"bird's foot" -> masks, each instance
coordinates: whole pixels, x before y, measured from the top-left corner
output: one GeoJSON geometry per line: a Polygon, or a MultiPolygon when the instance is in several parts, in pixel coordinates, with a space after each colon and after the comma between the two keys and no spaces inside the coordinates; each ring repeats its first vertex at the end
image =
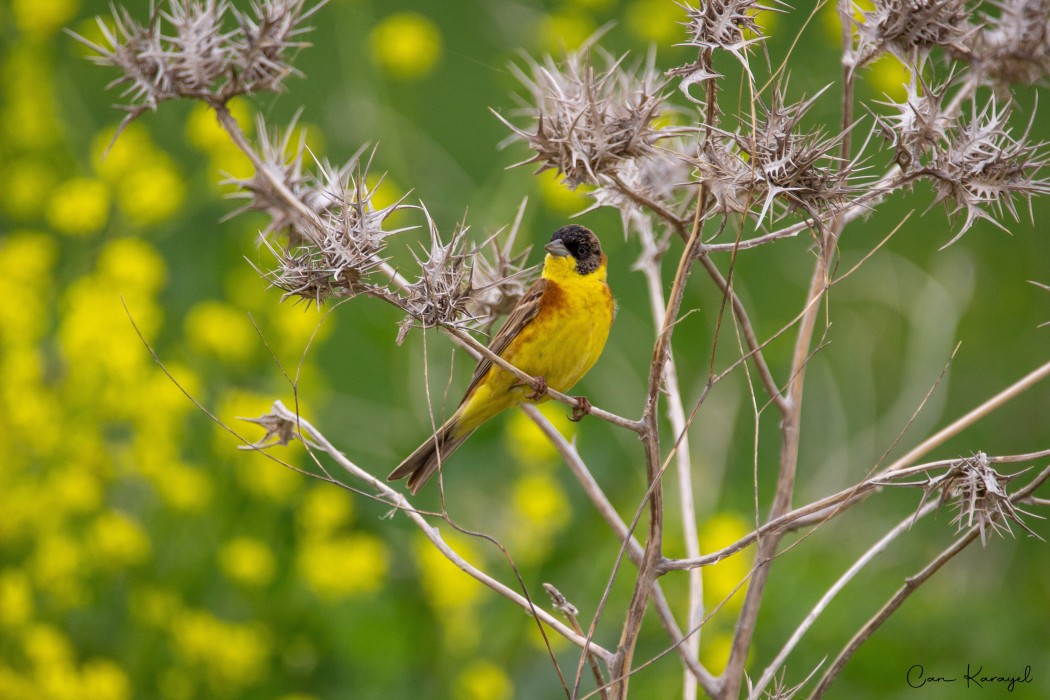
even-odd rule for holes
{"type": "Polygon", "coordinates": [[[573,408],[572,415],[570,418],[573,422],[579,422],[583,417],[591,412],[592,406],[588,399],[584,395],[575,397],[576,404],[573,408]]]}
{"type": "Polygon", "coordinates": [[[538,376],[533,378],[531,385],[533,388],[533,392],[526,394],[526,399],[532,401],[536,401],[542,398],[548,393],[548,387],[545,378],[541,376],[538,376]]]}

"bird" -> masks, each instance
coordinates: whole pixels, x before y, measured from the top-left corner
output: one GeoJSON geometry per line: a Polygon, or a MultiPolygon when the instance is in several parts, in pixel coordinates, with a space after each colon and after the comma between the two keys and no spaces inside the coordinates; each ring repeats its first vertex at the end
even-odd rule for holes
{"type": "MultiPolygon", "coordinates": [[[[482,356],[456,412],[430,437],[387,476],[388,482],[407,478],[407,487],[416,494],[452,453],[480,426],[506,409],[526,403],[539,403],[547,400],[547,387],[564,393],[572,388],[598,360],[605,346],[615,314],[615,303],[607,281],[607,260],[598,238],[591,230],[579,225],[566,225],[556,230],[545,247],[546,253],[542,273],[509,313],[507,320],[488,346],[493,353],[536,379],[532,386],[482,356]]],[[[589,409],[589,401],[579,396],[573,419],[578,421],[589,409]]]]}

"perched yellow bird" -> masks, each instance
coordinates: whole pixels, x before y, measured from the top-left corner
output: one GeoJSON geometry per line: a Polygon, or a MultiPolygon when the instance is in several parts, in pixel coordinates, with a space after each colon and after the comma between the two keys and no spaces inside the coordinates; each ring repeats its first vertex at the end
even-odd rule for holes
{"type": "MultiPolygon", "coordinates": [[[[614,315],[614,301],[607,283],[607,260],[594,233],[582,226],[569,225],[556,230],[545,248],[547,252],[541,276],[531,286],[511,312],[505,324],[489,345],[490,350],[524,372],[541,380],[540,384],[564,393],[577,383],[597,361],[606,343],[614,315]]],[[[407,486],[415,494],[437,470],[440,460],[444,460],[479,426],[509,407],[547,400],[542,389],[538,390],[482,357],[459,407],[435,434],[403,461],[388,477],[391,482],[408,476],[407,486]]]]}

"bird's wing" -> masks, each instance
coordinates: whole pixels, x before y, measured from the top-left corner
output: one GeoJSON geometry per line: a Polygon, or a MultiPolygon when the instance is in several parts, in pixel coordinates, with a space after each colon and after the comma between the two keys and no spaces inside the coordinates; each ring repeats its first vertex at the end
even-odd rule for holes
{"type": "MultiPolygon", "coordinates": [[[[499,332],[488,346],[494,354],[501,355],[520,332],[538,313],[541,307],[541,301],[546,285],[546,280],[541,277],[534,282],[519,301],[509,315],[507,320],[499,332]]],[[[479,362],[464,396],[465,401],[492,366],[492,361],[483,355],[479,362]]]]}

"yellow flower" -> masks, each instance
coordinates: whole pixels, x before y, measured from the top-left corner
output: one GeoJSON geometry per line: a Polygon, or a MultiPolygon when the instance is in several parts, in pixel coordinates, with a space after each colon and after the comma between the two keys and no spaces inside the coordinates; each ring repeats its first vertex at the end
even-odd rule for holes
{"type": "Polygon", "coordinates": [[[104,129],[93,138],[91,150],[92,156],[91,161],[97,173],[108,182],[116,183],[135,170],[139,163],[151,160],[159,154],[150,137],[148,130],[139,121],[129,125],[121,132],[117,141],[112,140],[118,127],[114,126],[104,129]]]}
{"type": "Polygon", "coordinates": [[[218,554],[220,567],[228,578],[236,583],[252,587],[264,586],[272,581],[276,568],[275,559],[272,551],[266,543],[258,539],[246,537],[240,537],[232,540],[223,545],[218,554]]]}
{"type": "Polygon", "coordinates": [[[182,602],[174,592],[159,588],[145,587],[132,591],[129,608],[132,616],[140,623],[168,630],[172,620],[182,613],[182,602]]]}
{"type": "MultiPolygon", "coordinates": [[[[465,609],[470,608],[480,602],[484,589],[482,585],[460,569],[448,559],[424,535],[418,535],[415,544],[415,557],[420,570],[419,579],[422,583],[424,591],[431,604],[442,614],[447,613],[454,617],[465,609]]],[[[481,560],[481,555],[473,541],[464,536],[445,531],[442,536],[449,546],[468,562],[477,565],[481,560]]]]}
{"type": "Polygon", "coordinates": [[[575,214],[589,206],[590,200],[585,193],[592,191],[594,187],[587,185],[578,185],[574,191],[565,185],[555,170],[547,170],[536,177],[541,197],[545,204],[551,209],[560,214],[575,214]]]}
{"type": "Polygon", "coordinates": [[[372,61],[396,78],[411,80],[424,77],[432,71],[442,55],[442,37],[436,24],[424,15],[412,12],[401,12],[386,16],[372,31],[370,37],[372,61]]]}
{"type": "Polygon", "coordinates": [[[164,154],[155,154],[149,161],[145,161],[131,170],[119,184],[117,192],[117,202],[120,209],[133,223],[147,227],[161,222],[173,216],[181,207],[185,194],[185,186],[181,175],[170,158],[164,154]]]}
{"type": "Polygon", "coordinates": [[[54,185],[55,175],[51,167],[40,161],[28,158],[11,161],[2,171],[4,187],[0,188],[0,202],[8,215],[15,219],[24,221],[32,219],[41,214],[54,185]]]}
{"type": "Polygon", "coordinates": [[[681,23],[685,20],[685,14],[679,5],[663,0],[636,0],[627,7],[625,13],[625,25],[631,32],[644,41],[661,45],[668,45],[684,39],[684,29],[681,23]]]}
{"type": "Polygon", "coordinates": [[[514,687],[510,678],[501,668],[488,661],[475,661],[462,671],[456,680],[455,699],[460,700],[508,700],[513,697],[514,687]]]}
{"type": "Polygon", "coordinates": [[[106,245],[99,257],[97,265],[99,274],[121,292],[148,295],[156,293],[166,282],[167,272],[163,258],[153,247],[140,239],[128,237],[114,240],[106,245]]]}
{"type": "Polygon", "coordinates": [[[36,623],[27,630],[22,639],[23,647],[26,658],[33,665],[37,667],[72,667],[74,655],[73,647],[69,639],[58,629],[50,625],[42,623],[36,623]]]}
{"type": "Polygon", "coordinates": [[[512,500],[514,510],[531,526],[543,528],[548,531],[559,529],[569,522],[571,515],[571,508],[567,499],[555,480],[546,474],[532,474],[517,480],[514,485],[512,500]]]}
{"type": "Polygon", "coordinates": [[[302,536],[308,538],[327,538],[340,528],[350,522],[353,502],[349,494],[328,484],[320,484],[310,488],[296,512],[297,524],[302,536]]]}
{"type": "Polygon", "coordinates": [[[11,8],[15,20],[20,30],[27,35],[36,38],[45,38],[67,24],[76,14],[79,4],[78,0],[48,0],[44,3],[37,0],[13,0],[11,8]]]}
{"type": "MultiPolygon", "coordinates": [[[[506,439],[508,443],[508,450],[520,464],[525,466],[548,465],[557,462],[558,453],[555,447],[531,418],[521,411],[513,411],[506,424],[506,439]]],[[[575,432],[575,426],[570,420],[563,407],[551,402],[539,405],[539,410],[566,439],[571,440],[575,432]]]]}
{"type": "Polygon", "coordinates": [[[125,672],[115,662],[105,659],[94,659],[86,662],[81,669],[80,689],[77,696],[94,700],[122,700],[131,696],[130,682],[125,672]]]}
{"type": "Polygon", "coordinates": [[[178,615],[171,623],[173,645],[177,652],[189,665],[201,668],[217,696],[237,694],[236,690],[250,686],[265,674],[272,647],[270,636],[261,625],[228,622],[217,619],[206,611],[187,611],[178,615]]]}
{"type": "Polygon", "coordinates": [[[321,540],[308,540],[301,545],[297,561],[297,569],[311,590],[320,598],[327,600],[337,600],[351,595],[374,592],[379,588],[386,576],[389,565],[389,557],[386,544],[380,538],[364,533],[356,534],[321,540]]]}
{"type": "Polygon", "coordinates": [[[699,653],[699,657],[704,666],[719,674],[727,665],[731,651],[733,636],[730,632],[720,632],[715,634],[705,634],[702,638],[699,653]]]}
{"type": "MultiPolygon", "coordinates": [[[[728,596],[733,595],[725,604],[723,610],[731,611],[738,610],[743,601],[747,587],[746,583],[741,585],[751,568],[752,558],[750,554],[741,552],[703,569],[704,603],[709,610],[722,603],[728,596]],[[739,585],[735,593],[732,591],[739,585]]],[[[746,521],[735,513],[723,512],[713,516],[700,528],[699,537],[701,552],[713,552],[731,544],[746,535],[751,529],[746,521]]]]}
{"type": "Polygon", "coordinates": [[[876,90],[883,93],[891,99],[900,102],[906,98],[906,88],[911,76],[911,70],[892,54],[884,54],[870,65],[867,79],[876,90]]]}
{"type": "Polygon", "coordinates": [[[209,502],[212,494],[212,484],[210,478],[202,470],[192,467],[168,463],[164,469],[153,475],[151,480],[164,502],[169,506],[179,511],[190,513],[200,512],[209,502]]]}
{"type": "Polygon", "coordinates": [[[150,538],[140,525],[125,515],[116,511],[109,511],[97,517],[89,532],[89,541],[94,555],[94,559],[101,567],[111,570],[118,570],[142,563],[148,558],[150,551],[150,538]]]}
{"type": "Polygon", "coordinates": [[[29,569],[38,589],[50,595],[61,606],[73,606],[80,602],[84,594],[80,577],[86,572],[79,544],[63,533],[55,533],[47,535],[39,540],[29,563],[29,569]]]}
{"type": "Polygon", "coordinates": [[[595,24],[588,15],[577,10],[570,9],[551,13],[543,17],[538,25],[537,32],[540,47],[549,53],[556,55],[579,48],[595,31],[595,24]]]}
{"type": "Polygon", "coordinates": [[[184,322],[186,333],[191,344],[196,350],[214,355],[224,361],[234,363],[248,360],[257,344],[258,337],[246,313],[226,303],[214,301],[202,301],[190,309],[184,322]]]}
{"type": "Polygon", "coordinates": [[[49,327],[52,302],[50,298],[50,282],[58,248],[54,239],[43,233],[21,231],[11,233],[0,240],[0,269],[5,271],[0,277],[0,299],[6,300],[0,307],[0,344],[17,345],[33,349],[35,355],[35,345],[49,327]]]}
{"type": "Polygon", "coordinates": [[[15,628],[21,627],[32,619],[35,607],[32,588],[28,575],[23,571],[16,569],[9,569],[0,574],[0,627],[15,628]]]}
{"type": "Polygon", "coordinates": [[[104,227],[108,219],[110,203],[109,191],[105,183],[96,179],[81,177],[75,177],[61,184],[53,193],[48,204],[47,213],[48,222],[57,232],[75,235],[87,235],[96,233],[104,227]]]}
{"type": "MultiPolygon", "coordinates": [[[[186,138],[193,145],[210,156],[215,184],[229,176],[245,179],[253,174],[253,167],[250,160],[234,143],[226,132],[220,125],[212,109],[201,103],[197,103],[191,112],[186,125],[186,138]]],[[[227,104],[231,113],[245,135],[250,135],[254,126],[250,104],[245,99],[237,98],[227,104]]]]}

